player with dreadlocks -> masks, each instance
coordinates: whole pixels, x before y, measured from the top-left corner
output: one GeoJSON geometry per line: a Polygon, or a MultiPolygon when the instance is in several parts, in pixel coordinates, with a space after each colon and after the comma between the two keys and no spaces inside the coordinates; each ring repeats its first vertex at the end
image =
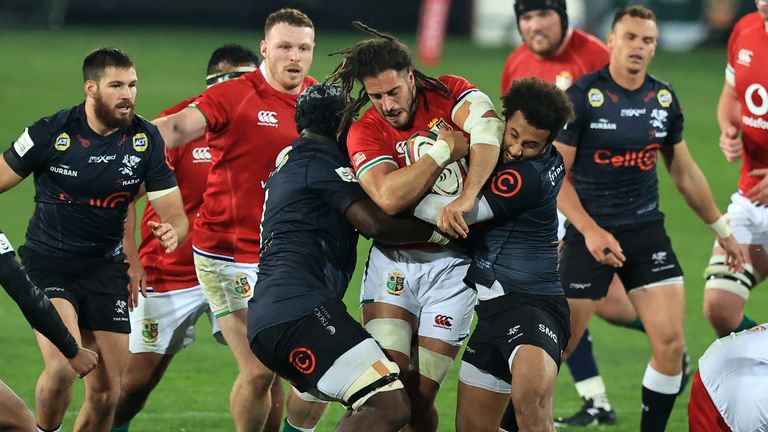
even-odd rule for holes
{"type": "MultiPolygon", "coordinates": [[[[429,77],[415,69],[408,48],[393,37],[356,22],[355,27],[377,36],[339,52],[345,58],[329,78],[349,92],[358,81],[362,86],[356,101],[348,105],[343,118],[341,132],[348,131],[347,145],[352,165],[363,188],[376,204],[389,214],[397,214],[411,207],[429,190],[447,165],[469,153],[469,169],[462,194],[439,214],[438,228],[452,235],[467,226],[462,215],[473,207],[475,198],[497,163],[504,122],[500,120],[490,99],[462,77],[451,75],[429,77]],[[438,133],[438,138],[425,157],[408,166],[405,161],[405,145],[411,134],[421,130],[431,130],[438,133]],[[352,125],[352,118],[370,101],[372,106],[352,125]]],[[[465,254],[448,248],[425,245],[407,248],[393,248],[375,241],[370,252],[361,291],[362,319],[365,327],[399,366],[405,386],[412,403],[411,430],[436,431],[438,420],[434,402],[437,392],[470,328],[477,293],[463,282],[470,260],[465,254]]]]}

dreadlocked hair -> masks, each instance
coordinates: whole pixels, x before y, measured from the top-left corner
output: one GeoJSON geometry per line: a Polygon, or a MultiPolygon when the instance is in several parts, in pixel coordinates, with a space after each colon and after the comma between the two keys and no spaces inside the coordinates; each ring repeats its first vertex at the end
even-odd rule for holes
{"type": "MultiPolygon", "coordinates": [[[[357,28],[373,35],[378,38],[359,42],[353,46],[330,54],[331,55],[342,55],[343,59],[326,81],[339,85],[345,93],[351,94],[356,80],[361,83],[364,78],[377,76],[383,72],[390,70],[405,73],[411,71],[414,76],[416,90],[432,91],[447,99],[453,96],[449,88],[436,78],[430,77],[413,68],[413,61],[408,48],[393,36],[374,29],[358,21],[354,21],[353,25],[357,28]]],[[[353,103],[348,104],[344,111],[339,130],[340,134],[346,132],[350,126],[356,114],[369,102],[370,98],[363,85],[353,103]]],[[[424,99],[425,108],[429,109],[423,91],[420,96],[424,99]]]]}

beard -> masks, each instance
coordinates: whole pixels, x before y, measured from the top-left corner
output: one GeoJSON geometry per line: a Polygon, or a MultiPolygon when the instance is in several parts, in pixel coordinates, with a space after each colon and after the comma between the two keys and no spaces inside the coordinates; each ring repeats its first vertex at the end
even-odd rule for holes
{"type": "Polygon", "coordinates": [[[133,103],[127,101],[119,103],[113,107],[108,106],[103,100],[100,94],[94,95],[94,111],[98,120],[107,127],[111,129],[121,129],[130,125],[133,121],[135,116],[133,103]],[[126,107],[131,108],[127,115],[118,114],[116,109],[126,107]]]}

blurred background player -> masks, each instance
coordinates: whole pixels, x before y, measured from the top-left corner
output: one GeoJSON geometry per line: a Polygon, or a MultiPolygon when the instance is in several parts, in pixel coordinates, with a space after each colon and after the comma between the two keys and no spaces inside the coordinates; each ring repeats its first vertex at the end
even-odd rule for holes
{"type": "Polygon", "coordinates": [[[699,360],[699,369],[694,376],[688,408],[689,428],[691,432],[768,431],[768,350],[768,322],[737,334],[731,334],[714,342],[699,360]]]}
{"type": "MultiPolygon", "coordinates": [[[[203,295],[195,273],[191,238],[170,254],[165,254],[159,242],[153,239],[148,222],[158,218],[151,205],[147,202],[141,222],[141,244],[136,255],[135,236],[135,206],[131,205],[124,242],[131,265],[129,273],[139,276],[131,282],[140,284],[133,292],[141,291],[144,296],[139,299],[135,309],[130,312],[131,328],[128,363],[123,376],[123,391],[116,411],[113,431],[127,431],[129,422],[143,407],[152,391],[158,384],[175,355],[195,340],[194,326],[200,316],[207,315],[218,338],[220,333],[207,301],[203,295]]],[[[192,225],[202,203],[212,158],[205,134],[182,148],[168,149],[167,153],[179,186],[188,220],[192,225]]],[[[259,62],[257,55],[251,49],[235,44],[229,44],[216,49],[208,61],[206,83],[208,88],[255,70],[259,62]]],[[[161,112],[158,117],[170,115],[182,110],[195,100],[197,96],[185,100],[161,112]]],[[[280,421],[278,409],[277,429],[280,421]]]]}
{"type": "MultiPolygon", "coordinates": [[[[514,80],[533,76],[554,84],[564,91],[576,80],[587,73],[594,72],[609,62],[609,51],[601,41],[581,30],[569,28],[565,0],[519,0],[514,3],[518,26],[522,42],[508,57],[503,68],[501,80],[501,95],[505,94],[514,80]]],[[[616,424],[616,416],[607,396],[606,387],[599,373],[592,348],[592,342],[589,332],[585,331],[584,336],[567,360],[578,394],[583,400],[582,408],[571,417],[555,419],[557,425],[568,426],[584,426],[594,424],[616,424]]],[[[607,321],[642,329],[642,325],[636,325],[637,315],[628,299],[618,278],[613,279],[608,295],[598,304],[597,314],[607,321]]],[[[514,410],[510,407],[502,422],[502,428],[511,429],[514,424],[514,410]]],[[[565,233],[565,219],[558,210],[559,222],[558,237],[561,241],[565,233]]]]}
{"type": "MultiPolygon", "coordinates": [[[[509,399],[513,400],[522,430],[553,430],[552,405],[559,364],[570,334],[570,318],[566,301],[557,271],[558,262],[556,198],[565,175],[562,158],[551,143],[573,114],[572,104],[558,88],[537,78],[516,80],[503,98],[505,129],[501,158],[493,176],[483,188],[474,222],[493,220],[473,228],[469,238],[473,260],[465,280],[478,291],[478,323],[463,354],[459,380],[456,431],[497,431],[509,399]]],[[[433,223],[439,208],[452,198],[431,194],[417,205],[416,214],[433,223]]],[[[459,235],[466,237],[467,227],[459,235]]]]}
{"type": "Polygon", "coordinates": [[[744,314],[745,305],[752,289],[763,280],[768,273],[768,225],[768,211],[765,207],[768,203],[768,73],[768,1],[756,0],[757,13],[745,16],[736,26],[728,44],[728,61],[723,89],[718,102],[717,117],[721,132],[720,147],[728,162],[742,160],[741,173],[737,192],[732,195],[727,214],[730,218],[733,233],[741,246],[747,261],[742,272],[731,273],[724,264],[725,251],[716,244],[705,272],[704,314],[718,335],[722,336],[754,326],[755,322],[744,314]]]}
{"type": "MultiPolygon", "coordinates": [[[[28,278],[23,268],[16,259],[12,244],[0,229],[0,284],[18,306],[29,324],[56,346],[78,377],[84,377],[97,366],[99,356],[94,352],[81,347],[66,327],[50,301],[28,278]]],[[[29,410],[21,399],[0,380],[0,429],[6,431],[33,432],[37,430],[34,414],[29,410]]]]}
{"type": "Polygon", "coordinates": [[[313,24],[307,15],[295,9],[281,9],[268,16],[265,22],[265,37],[260,44],[260,53],[264,59],[258,70],[208,89],[186,109],[155,121],[170,148],[181,146],[208,133],[208,142],[213,162],[208,177],[204,201],[194,225],[193,253],[198,280],[238,365],[239,372],[230,394],[230,406],[237,431],[261,430],[270,409],[270,385],[277,392],[282,388],[273,375],[249,349],[247,337],[247,302],[251,297],[257,279],[261,214],[264,200],[263,186],[271,172],[297,136],[294,117],[296,101],[302,90],[317,82],[308,75],[313,57],[315,31],[313,24]]]}
{"type": "MultiPolygon", "coordinates": [[[[71,333],[100,355],[100,364],[85,380],[85,400],[74,424],[75,431],[109,431],[121,390],[121,375],[127,362],[130,327],[128,311],[133,306],[122,243],[124,223],[128,207],[143,184],[161,222],[149,222],[152,232],[159,240],[165,253],[170,253],[185,239],[188,226],[176,180],[166,161],[163,141],[156,128],[134,112],[137,89],[137,75],[131,58],[118,48],[100,48],[88,54],[83,62],[85,103],[42,119],[26,129],[0,160],[0,191],[6,191],[34,172],[36,207],[27,231],[25,245],[20,248],[20,255],[31,280],[47,294],[71,333]]],[[[70,401],[75,374],[66,359],[50,341],[38,333],[37,340],[46,366],[36,385],[36,413],[38,428],[43,431],[59,431],[70,401]]]]}
{"type": "MultiPolygon", "coordinates": [[[[375,203],[391,216],[414,205],[433,185],[445,167],[466,154],[466,136],[469,135],[469,169],[462,194],[442,210],[439,218],[442,224],[463,224],[463,213],[474,207],[475,197],[497,163],[503,126],[489,98],[463,78],[451,74],[432,78],[415,69],[407,47],[392,37],[356,23],[358,27],[377,36],[341,51],[344,58],[331,77],[347,91],[351,91],[356,81],[362,85],[358,98],[348,109],[342,124],[342,131],[348,130],[347,147],[351,161],[362,187],[375,203]],[[438,133],[438,139],[426,155],[408,167],[405,162],[405,141],[414,133],[421,130],[431,130],[438,133]],[[351,118],[370,101],[372,106],[350,126],[351,118]]],[[[463,340],[469,333],[477,293],[463,282],[470,260],[463,252],[427,245],[394,249],[375,241],[370,252],[361,289],[362,319],[366,329],[398,365],[412,405],[411,430],[436,431],[438,415],[434,402],[439,387],[451,366],[463,340]]]]}
{"type": "Polygon", "coordinates": [[[266,365],[287,379],[300,391],[342,402],[352,410],[336,426],[336,431],[399,431],[410,418],[409,400],[398,377],[399,371],[396,363],[388,359],[373,338],[346,311],[343,298],[355,268],[358,233],[394,244],[434,241],[444,244],[449,240],[435,231],[433,227],[415,219],[388,216],[372,202],[357,182],[347,157],[335,137],[348,97],[337,85],[315,85],[304,91],[298,101],[296,111],[297,128],[302,133],[266,183],[266,199],[262,224],[263,240],[257,294],[249,301],[248,330],[252,350],[266,365]]]}
{"type": "Polygon", "coordinates": [[[656,168],[658,153],[662,154],[671,178],[691,209],[717,233],[719,243],[729,252],[725,265],[739,270],[744,258],[714,202],[706,179],[692,158],[683,137],[683,117],[678,100],[668,85],[647,74],[647,68],[655,53],[658,29],[653,11],[639,6],[630,6],[616,13],[608,40],[611,55],[609,65],[578,80],[567,92],[574,105],[577,117],[559,136],[556,142],[573,181],[564,183],[557,203],[570,222],[565,237],[560,269],[562,283],[570,305],[573,337],[566,353],[573,351],[597,306],[597,301],[606,295],[611,280],[618,274],[643,322],[651,345],[652,355],[643,378],[641,431],[663,431],[676,398],[686,378],[681,367],[685,344],[683,330],[685,301],[682,272],[663,225],[664,216],[658,209],[658,183],[656,168]]]}

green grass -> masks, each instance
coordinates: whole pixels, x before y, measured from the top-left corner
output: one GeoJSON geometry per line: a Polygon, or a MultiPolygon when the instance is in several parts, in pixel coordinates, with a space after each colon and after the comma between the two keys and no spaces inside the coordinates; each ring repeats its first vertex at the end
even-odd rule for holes
{"type": "MultiPolygon", "coordinates": [[[[163,29],[138,29],[125,27],[113,29],[69,29],[65,31],[0,31],[4,64],[0,71],[0,116],[3,120],[0,135],[3,149],[20,135],[23,128],[41,117],[81,102],[83,95],[80,67],[83,56],[93,48],[110,44],[124,48],[134,57],[140,80],[137,111],[150,118],[162,109],[203,90],[204,68],[211,51],[221,44],[232,41],[258,47],[257,33],[163,29]]],[[[207,323],[199,323],[197,343],[177,356],[163,381],[153,393],[144,411],[133,421],[133,431],[228,431],[233,429],[228,412],[228,392],[237,369],[228,351],[211,340],[207,323]]],[[[693,154],[708,177],[718,204],[724,209],[736,183],[738,166],[726,164],[718,149],[715,105],[723,82],[724,48],[684,54],[658,54],[651,71],[674,85],[686,112],[686,139],[693,154]]],[[[661,168],[661,206],[667,215],[667,226],[686,274],[687,302],[686,335],[691,356],[696,360],[714,338],[701,312],[703,283],[700,275],[709,255],[713,236],[685,205],[661,168]]],[[[650,353],[643,334],[608,325],[596,318],[590,327],[601,370],[620,421],[615,431],[637,431],[640,413],[640,381],[650,353]]],[[[34,383],[43,365],[31,331],[16,307],[3,292],[0,296],[0,378],[12,387],[31,407],[34,400],[34,383]]],[[[423,70],[429,74],[451,73],[465,76],[498,101],[500,71],[509,49],[479,49],[462,39],[448,40],[444,62],[438,67],[423,70]]],[[[29,178],[18,187],[0,196],[0,226],[16,246],[20,245],[33,207],[33,186],[29,178]]],[[[324,35],[318,39],[312,74],[320,80],[331,71],[339,59],[325,54],[351,44],[359,35],[324,35]]],[[[453,431],[457,375],[454,370],[447,378],[438,400],[442,431],[453,431]]],[[[559,380],[554,414],[569,415],[580,406],[566,367],[559,380]]],[[[667,430],[687,431],[687,392],[678,400],[667,430]]],[[[768,297],[759,288],[748,305],[748,312],[759,321],[764,320],[768,297]]],[[[82,384],[78,382],[64,428],[70,429],[83,395],[82,384]]],[[[318,430],[330,430],[343,411],[336,405],[326,416],[318,430]]],[[[355,314],[359,279],[357,273],[346,299],[355,314]]],[[[361,263],[367,251],[367,243],[360,243],[361,263]]]]}

